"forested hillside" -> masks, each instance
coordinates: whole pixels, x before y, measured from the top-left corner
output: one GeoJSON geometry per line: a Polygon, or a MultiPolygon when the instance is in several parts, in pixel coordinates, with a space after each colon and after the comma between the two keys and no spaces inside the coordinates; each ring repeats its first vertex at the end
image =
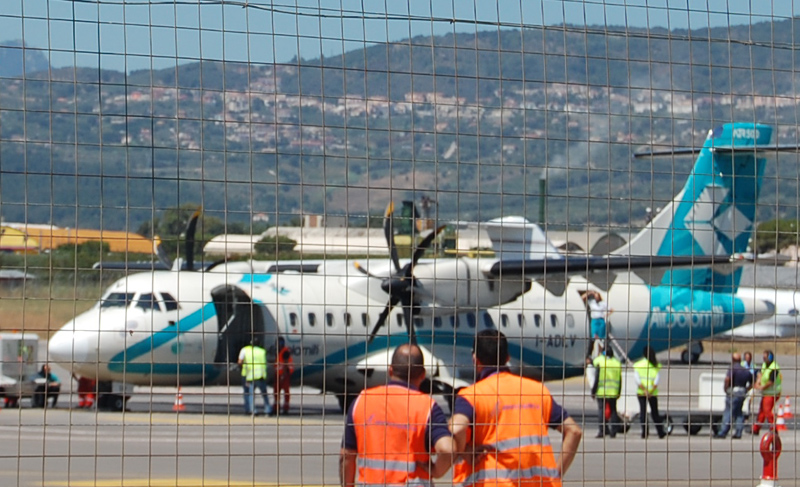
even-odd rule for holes
{"type": "MultiPolygon", "coordinates": [[[[794,20],[688,32],[567,26],[413,38],[401,42],[373,45],[338,56],[275,65],[210,62],[179,64],[175,68],[125,73],[82,67],[7,72],[0,80],[0,207],[4,220],[54,223],[59,225],[135,229],[167,209],[191,203],[202,204],[206,212],[229,221],[247,221],[258,212],[283,223],[303,213],[361,217],[381,210],[388,201],[430,196],[436,199],[439,218],[483,220],[513,213],[538,219],[540,178],[547,178],[547,221],[554,225],[628,226],[641,224],[647,207],[661,207],[681,186],[692,160],[631,161],[631,153],[653,144],[661,146],[699,144],[710,127],[733,120],[758,121],[778,125],[781,142],[796,143],[797,112],[795,94],[794,20]]],[[[761,217],[797,217],[799,172],[794,156],[768,165],[761,217]]],[[[20,59],[11,42],[4,42],[3,59],[20,59]]]]}

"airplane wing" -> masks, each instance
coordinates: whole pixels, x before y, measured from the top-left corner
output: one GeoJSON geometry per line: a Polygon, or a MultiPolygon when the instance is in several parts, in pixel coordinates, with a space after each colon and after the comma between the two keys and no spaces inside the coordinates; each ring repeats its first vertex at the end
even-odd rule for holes
{"type": "Polygon", "coordinates": [[[739,262],[731,255],[716,255],[714,256],[693,256],[687,257],[667,256],[572,256],[556,259],[501,260],[490,265],[484,272],[488,277],[519,276],[537,277],[552,274],[566,275],[585,274],[601,271],[606,272],[626,272],[642,269],[659,270],[679,267],[710,266],[718,267],[725,266],[733,267],[739,262]]]}

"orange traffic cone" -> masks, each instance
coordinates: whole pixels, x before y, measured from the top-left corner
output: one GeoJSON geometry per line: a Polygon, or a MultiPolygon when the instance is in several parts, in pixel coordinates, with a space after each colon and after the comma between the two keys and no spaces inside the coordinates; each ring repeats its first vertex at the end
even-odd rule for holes
{"type": "Polygon", "coordinates": [[[173,411],[179,412],[181,411],[185,411],[185,406],[183,402],[183,398],[182,393],[180,388],[178,388],[175,399],[173,407],[173,411]]]}
{"type": "Polygon", "coordinates": [[[775,431],[786,431],[788,430],[785,419],[784,413],[784,409],[782,405],[778,406],[778,411],[775,426],[775,431]]]}
{"type": "Polygon", "coordinates": [[[784,404],[784,418],[786,419],[790,419],[794,418],[794,413],[793,415],[792,408],[790,398],[790,396],[786,396],[784,404]]]}

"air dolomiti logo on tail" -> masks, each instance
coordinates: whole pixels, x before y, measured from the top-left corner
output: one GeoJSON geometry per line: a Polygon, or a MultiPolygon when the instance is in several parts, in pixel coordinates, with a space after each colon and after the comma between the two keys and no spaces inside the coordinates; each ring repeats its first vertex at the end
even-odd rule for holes
{"type": "Polygon", "coordinates": [[[754,128],[737,128],[732,131],[733,137],[737,139],[750,139],[755,140],[760,138],[760,133],[758,129],[754,128]]]}
{"type": "Polygon", "coordinates": [[[696,242],[706,255],[710,255],[727,253],[732,251],[732,244],[738,236],[745,232],[749,233],[752,227],[752,222],[733,205],[726,205],[723,211],[719,211],[721,205],[728,199],[730,189],[717,185],[708,185],[702,192],[693,204],[684,221],[684,225],[691,231],[696,242]]]}

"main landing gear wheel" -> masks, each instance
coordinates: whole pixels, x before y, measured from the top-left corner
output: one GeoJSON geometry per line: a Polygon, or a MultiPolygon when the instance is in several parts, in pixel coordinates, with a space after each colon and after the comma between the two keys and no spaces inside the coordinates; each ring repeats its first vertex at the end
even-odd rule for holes
{"type": "Polygon", "coordinates": [[[681,361],[685,364],[696,364],[699,360],[700,354],[692,352],[688,349],[684,349],[681,353],[681,361]]]}
{"type": "Polygon", "coordinates": [[[664,429],[667,435],[671,435],[674,429],[675,425],[673,419],[667,414],[665,414],[663,419],[663,423],[664,429]]]}
{"type": "Polygon", "coordinates": [[[127,401],[128,398],[122,395],[116,394],[102,394],[98,397],[97,404],[98,409],[120,412],[125,410],[127,401]]]}

